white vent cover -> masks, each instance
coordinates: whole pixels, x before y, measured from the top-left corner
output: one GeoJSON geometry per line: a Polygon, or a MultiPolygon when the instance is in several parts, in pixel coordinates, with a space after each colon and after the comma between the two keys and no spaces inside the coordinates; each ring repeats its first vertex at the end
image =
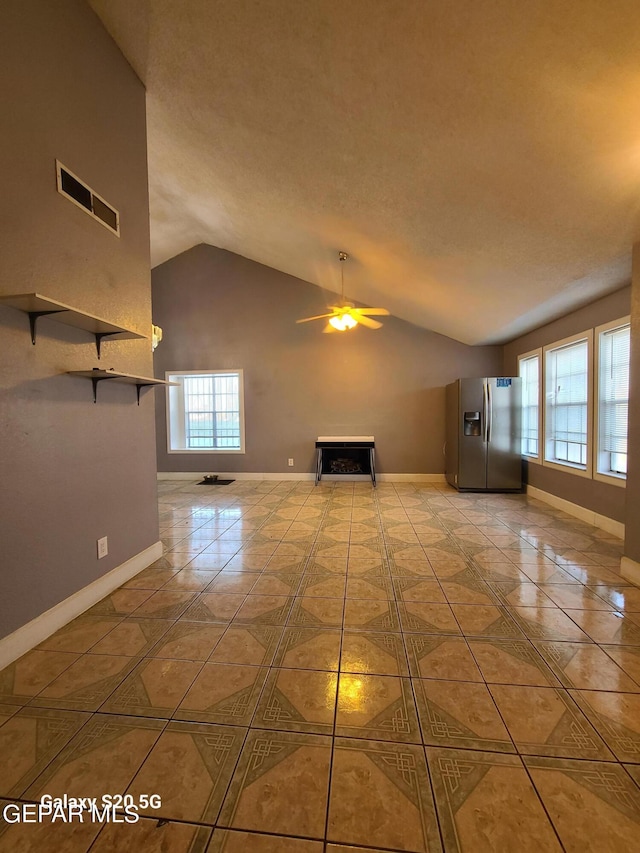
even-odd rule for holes
{"type": "Polygon", "coordinates": [[[119,213],[61,163],[56,160],[57,189],[63,195],[91,216],[114,234],[120,237],[119,220],[119,213]]]}

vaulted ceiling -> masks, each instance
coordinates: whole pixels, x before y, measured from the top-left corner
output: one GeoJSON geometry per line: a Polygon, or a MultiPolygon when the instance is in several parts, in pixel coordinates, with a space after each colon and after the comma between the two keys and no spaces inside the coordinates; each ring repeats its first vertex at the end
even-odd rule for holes
{"type": "Polygon", "coordinates": [[[338,249],[352,256],[344,274],[348,298],[386,307],[397,316],[467,343],[501,342],[629,282],[631,244],[640,237],[640,3],[632,0],[366,0],[91,0],[91,4],[147,88],[152,260],[154,266],[200,242],[214,244],[333,291],[339,290],[338,249]]]}

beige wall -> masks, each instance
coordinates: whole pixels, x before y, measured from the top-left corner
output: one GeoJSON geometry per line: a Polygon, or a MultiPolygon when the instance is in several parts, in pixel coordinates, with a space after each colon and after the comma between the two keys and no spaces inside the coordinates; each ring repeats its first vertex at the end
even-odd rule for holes
{"type": "MultiPolygon", "coordinates": [[[[630,309],[630,288],[626,287],[618,291],[571,313],[507,344],[504,348],[504,373],[517,375],[517,359],[519,355],[627,315],[630,309]]],[[[621,522],[625,522],[625,488],[586,478],[529,462],[528,467],[528,481],[530,485],[577,504],[597,513],[621,522]]]]}
{"type": "Polygon", "coordinates": [[[492,375],[501,370],[501,347],[470,347],[392,317],[384,318],[384,328],[374,331],[359,327],[351,332],[323,335],[323,321],[297,325],[297,319],[322,313],[335,298],[320,288],[221,249],[202,244],[152,270],[154,321],[164,327],[165,336],[154,357],[157,377],[166,371],[244,368],[246,415],[246,455],[167,454],[164,394],[157,397],[158,471],[228,472],[312,472],[314,465],[314,440],[321,434],[373,434],[376,440],[378,468],[381,473],[443,473],[445,385],[458,377],[492,375]],[[287,458],[294,458],[294,468],[287,467],[287,458]]]}
{"type": "MultiPolygon", "coordinates": [[[[2,43],[3,131],[0,136],[3,170],[0,295],[36,291],[147,334],[150,321],[149,241],[144,88],[94,15],[82,0],[62,0],[52,3],[24,0],[0,4],[2,43]],[[120,211],[122,235],[119,239],[55,191],[56,157],[120,211]]],[[[31,345],[27,315],[0,306],[0,361],[2,381],[0,419],[2,595],[0,599],[0,636],[4,636],[158,540],[155,494],[155,454],[152,392],[146,392],[139,409],[135,404],[135,388],[100,386],[98,405],[92,403],[90,381],[64,376],[65,371],[97,367],[95,346],[85,334],[42,318],[37,346],[31,345]],[[107,535],[110,555],[97,562],[96,539],[107,535]]],[[[102,366],[149,375],[153,362],[147,341],[103,343],[102,366]]]]}

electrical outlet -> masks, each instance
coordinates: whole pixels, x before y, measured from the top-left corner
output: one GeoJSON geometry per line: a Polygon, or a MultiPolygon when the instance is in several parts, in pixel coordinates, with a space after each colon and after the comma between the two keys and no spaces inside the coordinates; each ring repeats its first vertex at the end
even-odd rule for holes
{"type": "Polygon", "coordinates": [[[294,465],[294,459],[292,458],[288,458],[288,465],[289,467],[293,467],[294,465]]]}
{"type": "Polygon", "coordinates": [[[108,540],[106,536],[97,540],[97,555],[98,559],[104,558],[108,553],[108,540]]]}

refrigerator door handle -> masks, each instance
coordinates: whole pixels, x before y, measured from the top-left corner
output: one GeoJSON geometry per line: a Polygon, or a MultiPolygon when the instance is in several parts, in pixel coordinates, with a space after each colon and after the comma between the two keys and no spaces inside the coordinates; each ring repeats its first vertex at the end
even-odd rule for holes
{"type": "Polygon", "coordinates": [[[487,410],[488,415],[487,424],[487,444],[491,441],[493,409],[491,389],[490,383],[487,383],[487,401],[488,405],[487,410]]]}
{"type": "Polygon", "coordinates": [[[483,409],[482,413],[483,421],[483,443],[487,443],[489,439],[489,412],[487,383],[483,381],[483,409]]]}

